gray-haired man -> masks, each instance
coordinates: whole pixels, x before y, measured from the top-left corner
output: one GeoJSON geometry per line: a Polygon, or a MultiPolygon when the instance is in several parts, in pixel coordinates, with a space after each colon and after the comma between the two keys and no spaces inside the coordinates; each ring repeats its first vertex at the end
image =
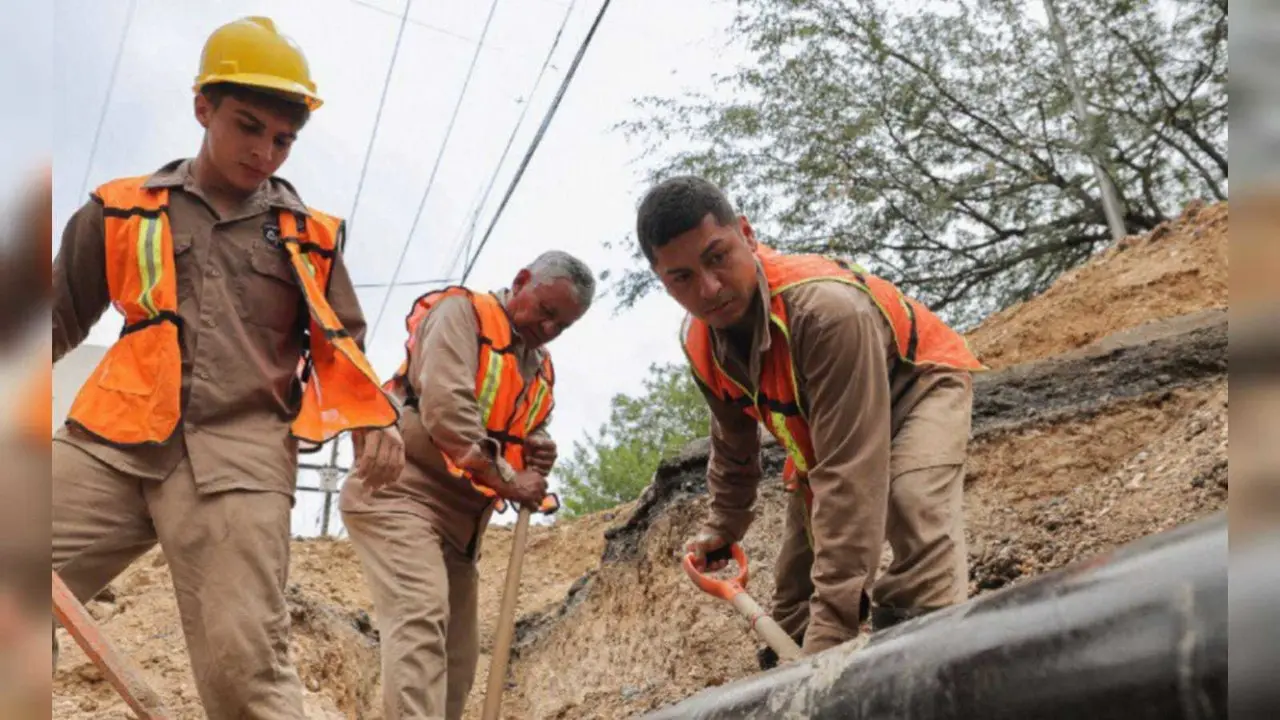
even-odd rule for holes
{"type": "Polygon", "coordinates": [[[419,297],[409,315],[405,362],[389,383],[392,394],[404,403],[400,426],[405,445],[406,464],[397,482],[379,488],[354,475],[344,485],[339,507],[372,591],[381,639],[385,719],[460,718],[474,677],[478,653],[476,559],[491,513],[509,499],[531,508],[546,500],[546,478],[556,459],[556,447],[546,431],[553,402],[554,371],[544,346],[580,318],[590,306],[596,285],[588,266],[565,252],[545,253],[517,274],[510,289],[488,294],[454,286],[419,297]]]}

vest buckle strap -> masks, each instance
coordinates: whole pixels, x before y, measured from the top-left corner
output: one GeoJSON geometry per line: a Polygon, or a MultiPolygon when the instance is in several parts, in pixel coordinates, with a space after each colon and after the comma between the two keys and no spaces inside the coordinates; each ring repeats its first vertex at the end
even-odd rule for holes
{"type": "Polygon", "coordinates": [[[177,313],[167,310],[159,312],[155,315],[133,323],[126,324],[121,328],[120,337],[133,333],[164,322],[168,322],[172,323],[181,329],[183,325],[182,319],[177,313]]]}

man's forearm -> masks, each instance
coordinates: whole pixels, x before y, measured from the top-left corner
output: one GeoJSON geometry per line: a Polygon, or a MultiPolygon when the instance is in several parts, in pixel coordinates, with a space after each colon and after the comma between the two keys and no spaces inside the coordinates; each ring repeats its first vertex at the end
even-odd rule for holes
{"type": "Polygon", "coordinates": [[[711,498],[710,515],[706,523],[706,528],[732,542],[741,541],[754,519],[753,508],[761,475],[759,429],[754,420],[734,408],[727,407],[704,391],[712,411],[711,436],[707,475],[708,492],[711,498]]]}
{"type": "Polygon", "coordinates": [[[514,470],[498,452],[499,448],[496,442],[486,438],[479,443],[473,444],[456,455],[450,455],[454,463],[458,468],[466,472],[474,482],[497,491],[511,481],[515,474],[514,470]]]}

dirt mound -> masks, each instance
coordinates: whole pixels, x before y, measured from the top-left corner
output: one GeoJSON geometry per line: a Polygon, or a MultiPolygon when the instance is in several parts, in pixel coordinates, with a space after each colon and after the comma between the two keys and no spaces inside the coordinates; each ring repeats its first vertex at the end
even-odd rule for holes
{"type": "Polygon", "coordinates": [[[1130,237],[1062,276],[1043,294],[990,316],[967,336],[971,347],[989,367],[995,369],[1058,355],[1087,345],[1117,331],[1210,308],[1227,308],[1228,253],[1228,203],[1208,205],[1193,201],[1178,219],[1162,224],[1147,235],[1130,237]]]}
{"type": "Polygon", "coordinates": [[[1100,414],[1060,423],[991,434],[975,442],[966,483],[966,518],[971,545],[971,594],[999,588],[1021,578],[1033,576],[1209,514],[1227,506],[1227,381],[1223,379],[1206,385],[1116,404],[1100,414]]]}
{"type": "MultiPolygon", "coordinates": [[[[309,539],[292,543],[290,585],[287,592],[292,622],[291,653],[306,690],[305,702],[309,719],[381,718],[380,671],[374,609],[353,548],[347,540],[309,539]]],[[[106,633],[123,651],[141,665],[145,676],[180,720],[204,718],[191,673],[167,564],[158,549],[144,556],[87,607],[106,633]]],[[[558,607],[575,580],[598,564],[605,543],[603,530],[618,516],[626,517],[630,505],[565,523],[532,527],[524,565],[518,615],[535,615],[558,607]]],[[[99,672],[63,630],[58,633],[62,652],[54,679],[53,716],[68,720],[123,720],[133,717],[99,672]]],[[[480,597],[482,652],[475,696],[482,697],[488,653],[510,550],[511,528],[494,526],[487,533],[479,568],[483,580],[480,597]]]]}
{"type": "MultiPolygon", "coordinates": [[[[356,709],[367,706],[372,697],[371,681],[378,678],[378,647],[367,613],[360,609],[332,603],[314,588],[317,580],[329,585],[328,573],[305,574],[303,582],[289,584],[287,596],[292,622],[291,651],[306,690],[305,701],[309,718],[324,720],[354,717],[356,709]]],[[[145,676],[179,719],[199,720],[205,717],[195,690],[165,556],[156,549],[146,555],[87,606],[108,637],[141,666],[145,676]]],[[[54,685],[53,717],[79,720],[133,717],[100,673],[63,630],[58,633],[62,650],[54,685]]],[[[348,569],[335,562],[334,571],[341,576],[348,569]]]]}
{"type": "MultiPolygon", "coordinates": [[[[1226,319],[1220,314],[1193,322],[1178,320],[1150,332],[1164,342],[1148,343],[1143,335],[1100,347],[1085,357],[1059,359],[989,375],[977,389],[972,451],[965,499],[973,594],[994,590],[1162,529],[1211,513],[1226,506],[1226,319]],[[1135,384],[1130,377],[1136,363],[1163,368],[1161,381],[1135,384]],[[1002,404],[1015,387],[1018,403],[1002,404]]],[[[754,636],[730,607],[699,594],[675,562],[681,546],[705,513],[705,441],[665,464],[628,522],[611,532],[604,563],[553,622],[530,628],[515,664],[516,684],[503,704],[510,717],[569,718],[624,717],[658,708],[699,691],[757,672],[754,636]]],[[[775,476],[762,484],[757,519],[743,542],[752,566],[751,594],[766,605],[772,592],[772,570],[781,537],[786,496],[775,476]]],[[[766,467],[775,475],[783,458],[779,447],[766,448],[766,467]]]]}

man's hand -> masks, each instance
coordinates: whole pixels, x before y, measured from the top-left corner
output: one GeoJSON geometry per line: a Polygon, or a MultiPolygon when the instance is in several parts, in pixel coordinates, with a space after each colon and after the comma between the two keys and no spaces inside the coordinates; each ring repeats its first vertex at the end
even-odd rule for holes
{"type": "Polygon", "coordinates": [[[518,503],[522,506],[535,511],[547,493],[547,482],[545,477],[537,471],[527,469],[518,472],[510,483],[502,483],[495,490],[504,498],[518,503]]]}
{"type": "Polygon", "coordinates": [[[403,469],[405,461],[403,440],[397,428],[393,426],[388,428],[374,429],[362,429],[353,431],[353,441],[357,460],[356,467],[357,474],[362,478],[366,491],[373,491],[396,480],[403,469]]]}
{"type": "Polygon", "coordinates": [[[723,559],[712,561],[708,566],[707,561],[707,554],[727,548],[731,543],[723,537],[716,533],[704,530],[686,543],[685,550],[694,556],[694,566],[704,573],[716,572],[728,566],[729,560],[723,559]]]}
{"type": "Polygon", "coordinates": [[[549,475],[558,457],[555,442],[548,437],[540,435],[534,435],[526,438],[524,445],[524,460],[527,467],[540,473],[545,477],[549,475]]]}

